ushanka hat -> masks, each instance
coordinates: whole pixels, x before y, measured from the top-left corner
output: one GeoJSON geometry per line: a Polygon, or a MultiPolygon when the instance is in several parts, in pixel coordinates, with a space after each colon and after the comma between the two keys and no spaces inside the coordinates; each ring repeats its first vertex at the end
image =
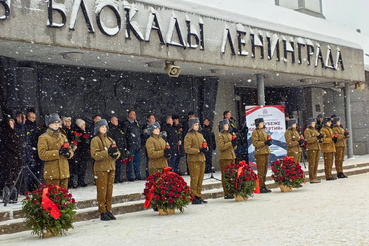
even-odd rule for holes
{"type": "Polygon", "coordinates": [[[341,121],[340,117],[334,117],[333,122],[333,126],[336,126],[338,121],[341,121]]]}
{"type": "Polygon", "coordinates": [[[57,122],[61,122],[59,115],[56,113],[51,113],[53,114],[46,115],[45,118],[45,122],[46,126],[48,126],[53,123],[59,121],[57,122]]]}
{"type": "Polygon", "coordinates": [[[263,118],[256,118],[255,121],[255,127],[257,127],[258,128],[260,123],[265,121],[264,120],[263,118]]]}
{"type": "Polygon", "coordinates": [[[148,128],[147,133],[150,137],[152,135],[153,131],[153,130],[158,128],[160,130],[161,128],[159,123],[157,122],[152,123],[148,128]]]}
{"type": "Polygon", "coordinates": [[[223,119],[223,120],[219,122],[219,131],[222,132],[224,131],[224,125],[227,124],[229,125],[230,124],[228,119],[223,119]]]}
{"type": "Polygon", "coordinates": [[[104,119],[102,119],[96,122],[95,123],[94,131],[94,135],[97,135],[98,131],[99,133],[99,128],[104,125],[107,127],[107,133],[109,129],[109,127],[107,121],[104,119]]]}
{"type": "Polygon", "coordinates": [[[308,126],[311,126],[313,122],[316,122],[318,120],[315,118],[309,118],[308,121],[308,126]]]}
{"type": "Polygon", "coordinates": [[[288,129],[292,128],[293,123],[294,124],[297,124],[297,120],[295,119],[291,119],[287,121],[287,127],[288,129]]]}
{"type": "Polygon", "coordinates": [[[323,124],[326,125],[327,123],[332,121],[333,120],[329,117],[325,118],[324,119],[323,124]]]}
{"type": "Polygon", "coordinates": [[[196,117],[194,118],[189,119],[189,131],[193,130],[193,125],[197,123],[199,124],[199,132],[201,129],[199,118],[196,117]]]}

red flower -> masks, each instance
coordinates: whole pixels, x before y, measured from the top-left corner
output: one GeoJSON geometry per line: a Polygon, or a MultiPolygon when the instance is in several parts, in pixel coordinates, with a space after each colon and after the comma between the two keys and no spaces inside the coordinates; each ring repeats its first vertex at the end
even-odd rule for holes
{"type": "Polygon", "coordinates": [[[184,201],[188,198],[185,196],[183,196],[182,199],[184,201]]]}
{"type": "Polygon", "coordinates": [[[72,198],[72,203],[75,204],[75,200],[76,199],[72,198]]]}
{"type": "Polygon", "coordinates": [[[181,195],[177,194],[176,193],[175,198],[180,198],[180,196],[181,195]]]}
{"type": "Polygon", "coordinates": [[[159,187],[160,189],[164,189],[164,185],[160,184],[159,187]]]}
{"type": "Polygon", "coordinates": [[[187,188],[186,190],[185,188],[184,193],[187,194],[188,192],[187,188]]]}
{"type": "Polygon", "coordinates": [[[164,195],[162,198],[163,201],[166,201],[166,197],[164,195]]]}
{"type": "Polygon", "coordinates": [[[58,208],[60,205],[59,203],[55,203],[55,204],[58,208]]]}
{"type": "Polygon", "coordinates": [[[173,192],[169,192],[168,195],[169,196],[171,197],[175,194],[173,192]]]}
{"type": "Polygon", "coordinates": [[[169,189],[167,185],[166,187],[163,188],[166,190],[168,190],[169,189]]]}
{"type": "Polygon", "coordinates": [[[164,195],[165,194],[165,190],[161,190],[161,194],[164,195]]]}
{"type": "Polygon", "coordinates": [[[83,138],[87,138],[91,136],[89,134],[85,134],[84,133],[83,138]]]}
{"type": "Polygon", "coordinates": [[[65,203],[62,205],[66,207],[67,205],[67,203],[65,203]]]}
{"type": "Polygon", "coordinates": [[[177,192],[181,192],[182,189],[181,188],[177,188],[177,192]]]}
{"type": "Polygon", "coordinates": [[[156,195],[155,198],[156,200],[160,200],[160,196],[158,195],[156,195]]]}
{"type": "Polygon", "coordinates": [[[72,142],[76,147],[78,144],[78,142],[74,140],[70,142],[72,142]]]}
{"type": "Polygon", "coordinates": [[[72,194],[70,193],[67,195],[70,197],[72,197],[72,194]]]}
{"type": "Polygon", "coordinates": [[[25,194],[26,196],[27,194],[27,196],[31,194],[28,190],[25,194]]]}
{"type": "Polygon", "coordinates": [[[273,171],[274,173],[278,173],[278,169],[274,169],[273,171]]]}
{"type": "Polygon", "coordinates": [[[28,196],[25,198],[28,200],[30,200],[30,197],[28,196]]]}
{"type": "Polygon", "coordinates": [[[58,200],[60,200],[60,197],[58,196],[55,198],[58,200]]]}
{"type": "Polygon", "coordinates": [[[34,204],[36,204],[38,203],[37,199],[34,199],[33,203],[34,201],[34,204]]]}
{"type": "Polygon", "coordinates": [[[168,201],[171,205],[173,203],[173,199],[171,198],[169,198],[168,201]]]}
{"type": "Polygon", "coordinates": [[[172,187],[172,191],[176,191],[177,188],[174,186],[172,187]]]}
{"type": "Polygon", "coordinates": [[[35,191],[37,190],[33,191],[34,196],[37,192],[35,191]]]}

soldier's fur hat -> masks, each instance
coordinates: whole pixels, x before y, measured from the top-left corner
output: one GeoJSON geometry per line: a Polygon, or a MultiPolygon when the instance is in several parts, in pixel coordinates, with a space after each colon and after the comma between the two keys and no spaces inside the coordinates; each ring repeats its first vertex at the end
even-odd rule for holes
{"type": "Polygon", "coordinates": [[[195,117],[196,118],[192,118],[188,120],[189,126],[189,131],[193,130],[193,125],[196,123],[200,124],[199,125],[199,129],[198,131],[202,130],[201,129],[199,118],[195,117]]]}
{"type": "Polygon", "coordinates": [[[340,117],[334,117],[333,122],[333,126],[336,126],[338,121],[341,121],[340,117]]]}
{"type": "Polygon", "coordinates": [[[288,129],[292,128],[293,123],[294,124],[297,124],[297,120],[295,119],[291,119],[287,121],[287,127],[288,129]]]}
{"type": "Polygon", "coordinates": [[[332,121],[333,120],[329,117],[325,118],[324,119],[323,124],[326,125],[327,123],[332,121]]]}
{"type": "Polygon", "coordinates": [[[102,119],[96,122],[95,123],[94,131],[94,135],[97,135],[98,131],[99,133],[99,128],[104,125],[107,127],[107,132],[109,131],[109,127],[107,121],[104,119],[102,119]]]}
{"type": "Polygon", "coordinates": [[[152,135],[153,131],[153,130],[158,128],[160,130],[161,128],[159,123],[157,122],[155,122],[151,124],[150,125],[148,128],[147,133],[150,137],[152,135]]]}
{"type": "Polygon", "coordinates": [[[255,121],[255,127],[258,128],[260,123],[265,121],[264,120],[263,118],[256,118],[255,121]]]}
{"type": "Polygon", "coordinates": [[[54,122],[61,122],[61,120],[58,114],[56,113],[51,113],[53,114],[46,115],[45,118],[45,122],[46,126],[48,126],[54,122]]]}
{"type": "Polygon", "coordinates": [[[224,131],[224,125],[226,124],[230,125],[229,120],[227,119],[223,119],[223,120],[219,122],[219,131],[222,132],[224,131]]]}
{"type": "Polygon", "coordinates": [[[308,126],[311,126],[313,122],[316,122],[318,120],[315,118],[309,118],[308,121],[308,126]]]}

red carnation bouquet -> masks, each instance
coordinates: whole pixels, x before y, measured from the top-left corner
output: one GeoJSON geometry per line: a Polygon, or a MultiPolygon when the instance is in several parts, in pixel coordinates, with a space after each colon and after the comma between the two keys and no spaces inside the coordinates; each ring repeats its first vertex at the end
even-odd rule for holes
{"type": "Polygon", "coordinates": [[[232,164],[226,167],[224,176],[226,188],[228,189],[229,194],[247,199],[248,197],[252,197],[256,186],[257,174],[247,165],[244,160],[236,164],[232,164]]]}
{"type": "Polygon", "coordinates": [[[288,157],[286,156],[283,160],[281,159],[273,162],[271,166],[273,174],[271,176],[274,180],[279,186],[283,185],[292,188],[299,188],[300,186],[304,181],[304,172],[301,168],[300,164],[299,164],[294,161],[293,161],[292,157],[288,157]]]}
{"type": "Polygon", "coordinates": [[[72,147],[79,145],[77,144],[81,142],[80,137],[84,134],[80,133],[79,133],[75,131],[73,132],[74,134],[74,140],[72,140],[70,144],[71,144],[71,148],[74,148],[72,147]]]}
{"type": "Polygon", "coordinates": [[[143,194],[146,199],[145,204],[145,208],[161,209],[165,211],[169,210],[179,209],[182,213],[185,207],[194,199],[187,184],[183,178],[176,173],[170,172],[171,167],[165,168],[163,173],[157,173],[150,176],[146,179],[146,183],[145,188],[143,194]]]}
{"type": "Polygon", "coordinates": [[[65,234],[68,229],[73,228],[73,215],[76,213],[75,208],[75,200],[67,190],[51,184],[48,185],[42,184],[41,187],[31,193],[26,191],[26,199],[23,200],[22,209],[26,226],[32,229],[32,234],[36,234],[42,237],[47,237],[53,235],[65,234]]]}

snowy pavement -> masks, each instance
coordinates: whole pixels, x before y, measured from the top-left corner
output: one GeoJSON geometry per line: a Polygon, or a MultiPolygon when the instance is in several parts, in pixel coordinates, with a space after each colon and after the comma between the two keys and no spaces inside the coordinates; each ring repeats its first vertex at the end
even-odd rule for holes
{"type": "Polygon", "coordinates": [[[368,201],[369,193],[369,173],[367,173],[333,181],[323,181],[319,184],[307,184],[302,188],[289,193],[282,193],[276,188],[269,194],[257,194],[246,202],[237,203],[233,200],[215,199],[209,199],[208,205],[189,205],[183,214],[178,213],[170,216],[160,216],[152,210],[118,215],[116,221],[101,222],[100,220],[93,220],[75,223],[75,229],[67,232],[67,236],[57,237],[41,240],[28,231],[0,236],[0,245],[39,245],[64,245],[68,244],[79,245],[219,245],[369,245],[369,205],[368,201]]]}

